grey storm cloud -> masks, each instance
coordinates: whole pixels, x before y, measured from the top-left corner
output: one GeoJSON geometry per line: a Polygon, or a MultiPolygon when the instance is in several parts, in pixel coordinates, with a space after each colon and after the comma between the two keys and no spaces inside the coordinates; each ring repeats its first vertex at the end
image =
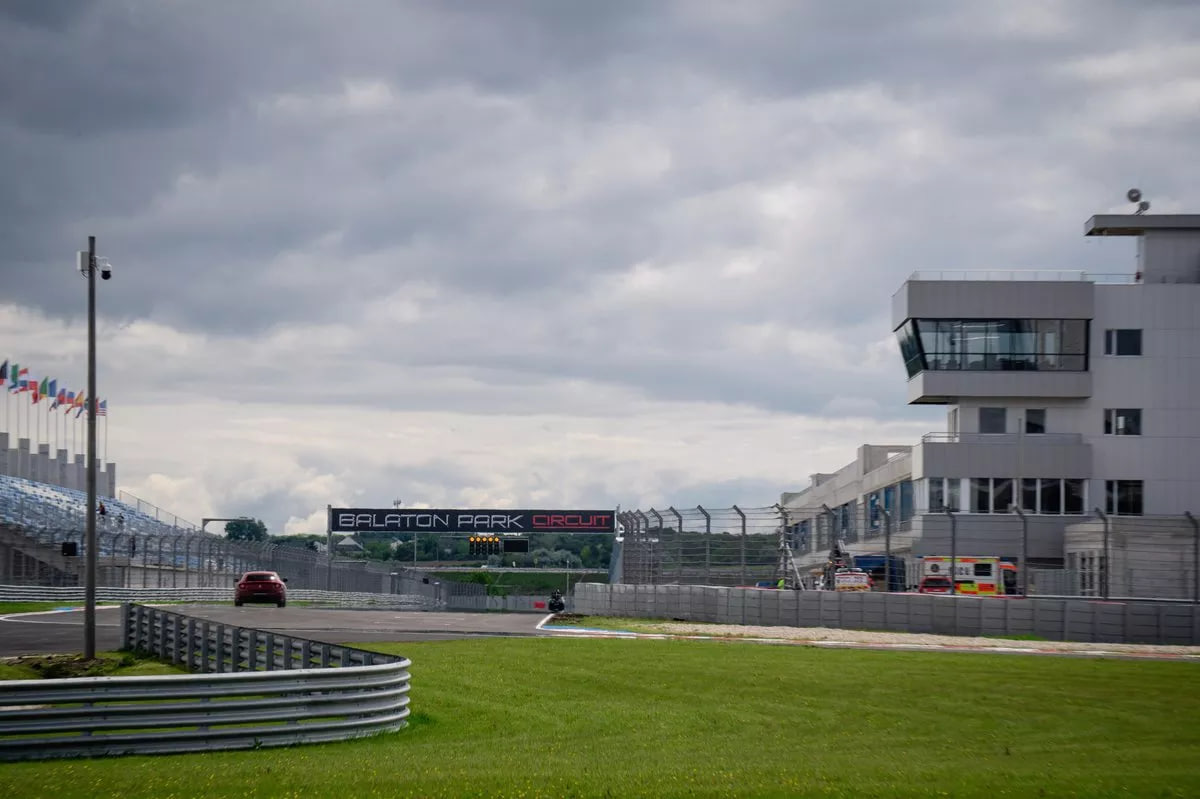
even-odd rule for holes
{"type": "MultiPolygon", "coordinates": [[[[1198,133],[1196,115],[1105,111],[1107,101],[1173,85],[1151,61],[1198,38],[1200,17],[1194,4],[1165,2],[822,3],[616,2],[207,2],[97,2],[5,3],[0,10],[0,237],[6,244],[0,275],[5,301],[68,318],[83,310],[69,255],[93,232],[120,270],[101,307],[112,320],[148,319],[217,337],[264,336],[288,324],[361,324],[365,308],[382,297],[414,292],[420,322],[380,328],[363,358],[381,370],[443,367],[514,372],[534,385],[554,377],[627,385],[663,399],[745,402],[788,412],[812,412],[847,394],[895,406],[902,392],[899,359],[886,379],[851,368],[822,381],[809,378],[816,361],[771,339],[756,349],[739,348],[733,327],[771,322],[811,336],[831,332],[862,347],[889,335],[889,296],[912,271],[979,267],[1126,270],[1127,252],[1082,248],[1079,223],[1135,183],[1173,197],[1195,190],[1184,163],[1198,133]],[[669,286],[648,299],[608,291],[639,264],[662,271],[669,286]],[[1090,76],[1070,65],[1131,53],[1129,67],[1090,76]],[[745,277],[722,282],[714,276],[738,258],[756,262],[745,277]]],[[[376,402],[425,405],[433,398],[381,391],[376,402]]],[[[265,363],[258,379],[286,381],[288,365],[265,363]]]]}

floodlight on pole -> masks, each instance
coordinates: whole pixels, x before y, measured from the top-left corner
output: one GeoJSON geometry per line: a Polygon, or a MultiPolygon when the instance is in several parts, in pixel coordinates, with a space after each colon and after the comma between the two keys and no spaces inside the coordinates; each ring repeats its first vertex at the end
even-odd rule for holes
{"type": "Polygon", "coordinates": [[[96,430],[97,393],[96,382],[96,344],[95,279],[97,270],[105,281],[111,279],[113,270],[108,258],[96,257],[96,236],[88,236],[88,250],[78,252],[77,268],[88,283],[87,397],[85,403],[87,414],[87,438],[85,564],[84,653],[85,659],[94,659],[96,655],[96,584],[97,562],[96,539],[97,489],[96,430]]]}

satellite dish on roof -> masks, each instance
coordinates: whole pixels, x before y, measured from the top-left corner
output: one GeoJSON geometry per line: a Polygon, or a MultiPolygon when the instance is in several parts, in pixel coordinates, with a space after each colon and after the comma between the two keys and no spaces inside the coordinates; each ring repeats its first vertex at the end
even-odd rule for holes
{"type": "Polygon", "coordinates": [[[1135,203],[1139,202],[1142,198],[1142,194],[1140,190],[1136,188],[1131,188],[1127,193],[1127,197],[1128,201],[1135,203]]]}

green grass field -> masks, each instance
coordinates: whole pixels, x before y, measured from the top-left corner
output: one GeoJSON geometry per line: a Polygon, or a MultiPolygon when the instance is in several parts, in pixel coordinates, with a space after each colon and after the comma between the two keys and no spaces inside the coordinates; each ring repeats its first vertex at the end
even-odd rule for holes
{"type": "MultiPolygon", "coordinates": [[[[156,660],[122,652],[98,652],[96,661],[90,663],[83,660],[81,655],[32,656],[9,659],[0,663],[0,680],[22,680],[67,677],[161,675],[186,673],[186,670],[156,660]]],[[[4,784],[0,777],[0,785],[4,784]]]]}
{"type": "Polygon", "coordinates": [[[1197,664],[993,655],[829,650],[723,642],[520,638],[363,645],[413,658],[412,721],[406,731],[367,740],[280,750],[0,765],[0,787],[13,797],[190,797],[733,796],[1174,796],[1200,796],[1200,697],[1197,664]]]}

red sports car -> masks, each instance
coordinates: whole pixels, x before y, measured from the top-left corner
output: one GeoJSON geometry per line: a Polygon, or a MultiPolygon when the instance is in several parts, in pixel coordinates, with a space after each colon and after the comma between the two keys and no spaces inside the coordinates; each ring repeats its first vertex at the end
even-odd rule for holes
{"type": "Polygon", "coordinates": [[[280,607],[284,607],[287,601],[286,578],[281,578],[276,572],[268,571],[252,571],[244,574],[237,582],[234,598],[234,605],[240,607],[246,602],[254,602],[273,603],[280,607]]]}

